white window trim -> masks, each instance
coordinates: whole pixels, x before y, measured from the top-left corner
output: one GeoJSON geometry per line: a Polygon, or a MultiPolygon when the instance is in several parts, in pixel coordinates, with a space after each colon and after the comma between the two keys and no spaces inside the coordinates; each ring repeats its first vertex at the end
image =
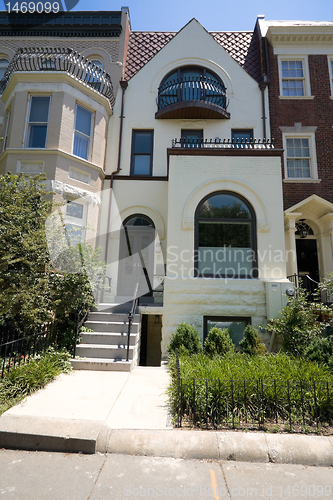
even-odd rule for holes
{"type": "Polygon", "coordinates": [[[328,55],[327,57],[328,63],[328,67],[330,83],[331,93],[331,99],[333,99],[333,74],[331,66],[331,63],[333,63],[333,55],[328,55]]]}
{"type": "Polygon", "coordinates": [[[319,181],[318,176],[315,139],[315,134],[313,133],[287,132],[289,133],[284,132],[283,135],[284,161],[284,180],[288,181],[297,182],[304,182],[319,181]],[[287,145],[286,138],[298,138],[302,139],[307,138],[309,143],[310,153],[310,177],[288,177],[287,162],[287,145]]]}
{"type": "Polygon", "coordinates": [[[310,80],[308,62],[308,57],[303,55],[289,55],[287,56],[278,56],[279,85],[280,89],[280,94],[279,98],[288,100],[293,99],[299,100],[306,99],[312,99],[315,97],[311,95],[310,80]],[[304,96],[283,96],[282,75],[282,61],[302,61],[303,68],[304,82],[304,96]]]}
{"type": "Polygon", "coordinates": [[[50,117],[51,102],[52,96],[51,94],[43,94],[37,93],[39,94],[29,94],[28,97],[28,102],[25,127],[24,138],[22,147],[28,149],[46,149],[47,147],[47,143],[49,127],[50,117]],[[32,97],[49,97],[49,105],[48,116],[47,127],[45,143],[45,147],[43,148],[32,148],[27,145],[28,144],[29,136],[29,121],[32,101],[32,97]]]}
{"type": "Polygon", "coordinates": [[[82,104],[78,102],[76,102],[75,111],[74,122],[74,126],[72,148],[72,152],[73,156],[74,156],[81,159],[82,160],[90,162],[92,161],[93,141],[94,131],[94,127],[95,111],[82,104]],[[77,106],[79,106],[85,109],[91,113],[91,132],[88,149],[87,159],[81,157],[74,154],[74,146],[75,134],[76,130],[75,125],[77,113],[77,106]]]}
{"type": "Polygon", "coordinates": [[[77,168],[70,166],[69,167],[69,178],[77,182],[79,182],[86,185],[89,185],[91,181],[91,174],[77,168]],[[73,172],[76,172],[87,177],[87,182],[74,178],[72,175],[73,172]]]}

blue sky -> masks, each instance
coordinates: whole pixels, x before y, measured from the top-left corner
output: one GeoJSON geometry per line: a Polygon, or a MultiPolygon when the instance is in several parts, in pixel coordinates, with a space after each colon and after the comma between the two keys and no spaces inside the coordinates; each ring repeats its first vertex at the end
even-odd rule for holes
{"type": "Polygon", "coordinates": [[[267,20],[298,20],[333,21],[333,2],[329,0],[320,0],[316,2],[312,0],[242,0],[225,2],[213,0],[168,0],[163,2],[159,0],[123,0],[123,3],[118,3],[114,0],[80,0],[74,10],[120,10],[121,6],[129,6],[132,30],[163,31],[177,31],[194,17],[209,31],[232,31],[253,30],[257,14],[264,14],[267,20]]]}

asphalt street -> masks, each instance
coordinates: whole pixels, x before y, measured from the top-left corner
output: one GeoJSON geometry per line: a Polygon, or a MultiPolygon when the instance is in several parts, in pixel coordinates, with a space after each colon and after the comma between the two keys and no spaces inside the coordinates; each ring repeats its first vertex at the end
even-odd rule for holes
{"type": "Polygon", "coordinates": [[[331,467],[314,467],[299,465],[206,460],[195,460],[109,454],[98,454],[92,455],[0,450],[0,498],[6,500],[102,500],[116,499],[189,498],[197,499],[212,498],[216,500],[260,499],[267,500],[325,499],[333,500],[333,471],[331,467]]]}

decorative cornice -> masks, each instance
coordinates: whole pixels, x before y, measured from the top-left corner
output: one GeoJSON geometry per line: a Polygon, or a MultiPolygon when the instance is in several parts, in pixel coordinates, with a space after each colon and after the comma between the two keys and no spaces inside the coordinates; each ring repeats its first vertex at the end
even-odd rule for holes
{"type": "Polygon", "coordinates": [[[307,33],[309,34],[301,33],[300,34],[292,33],[272,34],[270,38],[270,42],[274,45],[280,43],[297,43],[304,44],[309,43],[313,44],[332,43],[333,41],[333,32],[329,34],[328,33],[324,34],[318,34],[307,33]]]}

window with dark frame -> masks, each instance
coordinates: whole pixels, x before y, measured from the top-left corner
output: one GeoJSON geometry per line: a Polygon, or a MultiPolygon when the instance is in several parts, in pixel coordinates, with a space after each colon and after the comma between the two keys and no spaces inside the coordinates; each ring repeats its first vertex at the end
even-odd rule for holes
{"type": "Polygon", "coordinates": [[[182,129],[181,132],[181,147],[188,148],[197,148],[202,147],[203,143],[203,130],[201,129],[192,129],[194,130],[186,129],[182,129]]]}
{"type": "Polygon", "coordinates": [[[253,129],[233,129],[232,128],[231,133],[232,142],[236,144],[236,147],[244,147],[244,145],[253,141],[253,129]]]}
{"type": "Polygon", "coordinates": [[[145,176],[152,176],[153,156],[153,144],[154,130],[132,130],[132,141],[131,160],[130,175],[145,176]]]}
{"type": "Polygon", "coordinates": [[[195,215],[195,277],[203,277],[249,279],[258,278],[257,259],[256,220],[253,208],[242,196],[230,191],[219,191],[206,196],[197,207],[195,215]]]}
{"type": "Polygon", "coordinates": [[[211,328],[216,327],[222,329],[228,329],[229,334],[234,344],[238,346],[240,341],[243,339],[243,334],[245,329],[247,325],[251,323],[251,317],[243,317],[221,316],[204,316],[203,343],[207,337],[209,332],[211,328]]]}

